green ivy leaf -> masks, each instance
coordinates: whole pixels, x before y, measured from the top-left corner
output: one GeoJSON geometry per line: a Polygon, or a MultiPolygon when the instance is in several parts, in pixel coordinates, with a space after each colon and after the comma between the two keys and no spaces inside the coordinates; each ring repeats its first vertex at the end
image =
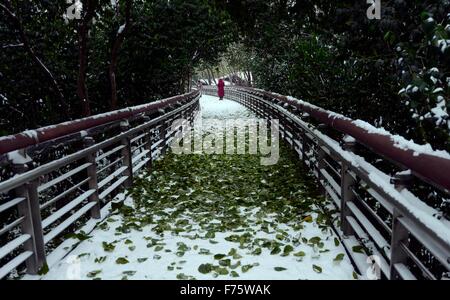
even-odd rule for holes
{"type": "Polygon", "coordinates": [[[336,247],[340,246],[340,242],[338,238],[334,238],[334,243],[336,247]]]}
{"type": "Polygon", "coordinates": [[[87,274],[88,279],[89,278],[93,278],[95,277],[103,271],[101,270],[94,270],[96,271],[92,271],[87,274]]]}
{"type": "Polygon", "coordinates": [[[198,267],[198,271],[203,274],[207,274],[211,272],[212,270],[212,265],[210,264],[202,264],[198,267]]]}
{"type": "Polygon", "coordinates": [[[214,256],[215,261],[216,260],[220,260],[225,257],[227,256],[224,254],[217,254],[215,255],[214,256]]]}
{"type": "Polygon", "coordinates": [[[229,259],[224,259],[219,261],[219,265],[226,267],[230,266],[231,264],[231,260],[229,259]]]}
{"type": "Polygon", "coordinates": [[[357,245],[359,246],[354,246],[352,247],[352,251],[356,253],[364,253],[365,251],[364,252],[364,247],[362,246],[357,245]]]}
{"type": "Polygon", "coordinates": [[[253,265],[243,265],[241,269],[243,273],[244,273],[248,272],[252,267],[253,269],[253,265]]]}
{"type": "Polygon", "coordinates": [[[273,255],[279,254],[281,252],[281,248],[278,246],[277,246],[273,248],[270,254],[273,255]]]}
{"type": "Polygon", "coordinates": [[[215,237],[215,232],[213,231],[208,231],[205,236],[206,239],[214,239],[215,237]]]}
{"type": "Polygon", "coordinates": [[[102,256],[102,257],[97,258],[93,261],[96,263],[101,263],[105,262],[107,258],[106,256],[102,256]]]}
{"type": "Polygon", "coordinates": [[[121,257],[117,259],[116,262],[118,264],[123,264],[121,265],[125,264],[128,264],[129,262],[126,258],[122,257],[121,257]]]}
{"type": "Polygon", "coordinates": [[[238,277],[240,277],[239,274],[235,271],[231,271],[231,275],[230,273],[231,277],[237,278],[238,277]]]}
{"type": "Polygon", "coordinates": [[[229,273],[229,271],[225,268],[217,268],[215,271],[220,275],[228,275],[229,273]]]}
{"type": "Polygon", "coordinates": [[[112,243],[103,242],[102,244],[104,251],[109,252],[113,252],[115,249],[115,245],[112,243]]]}
{"type": "Polygon", "coordinates": [[[259,248],[257,248],[251,253],[254,255],[261,255],[262,251],[262,249],[258,247],[259,248]]]}
{"type": "Polygon", "coordinates": [[[38,275],[42,275],[40,276],[47,274],[49,271],[49,267],[47,263],[43,263],[45,264],[39,269],[38,274],[38,275]]]}
{"type": "Polygon", "coordinates": [[[334,259],[335,262],[340,262],[344,259],[345,255],[346,254],[341,253],[337,255],[334,259]]]}
{"type": "Polygon", "coordinates": [[[292,251],[293,253],[294,249],[291,245],[286,245],[283,250],[283,256],[288,256],[292,251]]]}
{"type": "Polygon", "coordinates": [[[321,267],[317,265],[313,265],[313,270],[317,273],[322,273],[322,268],[321,267]]]}
{"type": "Polygon", "coordinates": [[[302,257],[306,256],[306,253],[302,251],[300,251],[296,253],[293,255],[297,257],[302,257]]]}
{"type": "Polygon", "coordinates": [[[136,271],[124,271],[123,274],[129,276],[134,276],[136,273],[136,271]]]}

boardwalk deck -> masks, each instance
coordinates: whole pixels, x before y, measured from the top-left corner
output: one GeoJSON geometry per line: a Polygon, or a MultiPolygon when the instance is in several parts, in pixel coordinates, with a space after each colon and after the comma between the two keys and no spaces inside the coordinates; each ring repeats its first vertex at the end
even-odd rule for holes
{"type": "MultiPolygon", "coordinates": [[[[231,279],[353,279],[354,274],[352,265],[332,230],[327,225],[330,216],[326,210],[326,200],[316,191],[315,184],[290,150],[282,147],[280,161],[274,166],[261,166],[259,156],[245,155],[175,155],[170,153],[161,160],[157,161],[151,174],[144,173],[137,181],[126,198],[124,207],[104,221],[63,260],[50,268],[49,272],[42,276],[25,276],[28,279],[231,279]]],[[[203,126],[207,131],[223,129],[212,119],[253,118],[252,113],[237,103],[204,95],[201,101],[203,126]]]]}

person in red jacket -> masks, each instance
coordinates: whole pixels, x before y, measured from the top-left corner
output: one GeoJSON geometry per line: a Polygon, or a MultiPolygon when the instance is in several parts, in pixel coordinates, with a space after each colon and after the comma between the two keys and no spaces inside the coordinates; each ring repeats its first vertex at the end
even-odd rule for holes
{"type": "Polygon", "coordinates": [[[225,84],[223,80],[221,78],[218,83],[218,95],[221,101],[222,100],[223,100],[225,92],[224,91],[225,84]]]}

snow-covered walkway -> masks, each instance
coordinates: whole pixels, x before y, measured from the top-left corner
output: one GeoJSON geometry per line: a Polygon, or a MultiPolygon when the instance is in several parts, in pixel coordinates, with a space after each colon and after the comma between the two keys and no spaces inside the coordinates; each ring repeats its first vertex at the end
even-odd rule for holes
{"type": "MultiPolygon", "coordinates": [[[[97,226],[64,260],[52,267],[46,275],[32,277],[36,279],[236,279],[265,279],[269,280],[290,279],[353,279],[353,268],[343,248],[332,231],[326,224],[329,216],[319,208],[325,200],[315,191],[315,186],[289,150],[282,148],[280,162],[274,166],[264,167],[259,164],[259,158],[248,155],[179,155],[169,154],[161,160],[156,162],[152,174],[143,174],[125,200],[125,206],[97,226]]],[[[201,103],[204,126],[208,126],[207,119],[228,118],[252,118],[252,113],[237,103],[208,96],[202,96],[201,103]]]]}

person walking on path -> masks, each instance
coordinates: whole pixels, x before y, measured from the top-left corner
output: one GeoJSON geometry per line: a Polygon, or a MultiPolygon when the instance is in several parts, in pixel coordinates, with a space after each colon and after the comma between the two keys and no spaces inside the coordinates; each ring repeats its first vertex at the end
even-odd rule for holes
{"type": "Polygon", "coordinates": [[[224,79],[220,79],[218,83],[218,95],[221,101],[222,100],[223,100],[225,92],[224,91],[225,84],[223,80],[224,79]]]}

